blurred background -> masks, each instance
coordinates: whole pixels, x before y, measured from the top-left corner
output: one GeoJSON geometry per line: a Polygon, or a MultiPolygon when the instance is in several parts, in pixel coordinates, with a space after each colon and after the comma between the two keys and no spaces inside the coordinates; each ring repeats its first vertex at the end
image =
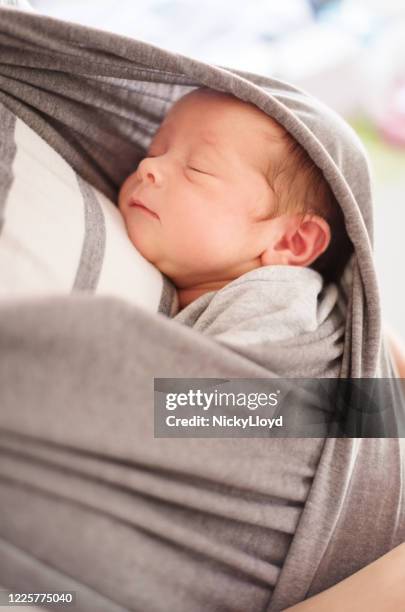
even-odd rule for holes
{"type": "Polygon", "coordinates": [[[207,62],[287,80],[320,98],[342,115],[356,129],[369,152],[373,176],[375,216],[375,255],[385,320],[405,338],[405,275],[403,271],[405,233],[405,0],[251,0],[99,0],[31,0],[32,8],[42,13],[123,34],[207,62]]]}

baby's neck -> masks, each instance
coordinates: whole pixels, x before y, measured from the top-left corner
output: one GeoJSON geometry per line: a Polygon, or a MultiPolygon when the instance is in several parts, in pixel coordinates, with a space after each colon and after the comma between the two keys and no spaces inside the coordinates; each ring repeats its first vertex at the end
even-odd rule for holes
{"type": "Polygon", "coordinates": [[[252,270],[262,266],[261,258],[256,258],[254,260],[240,264],[224,272],[224,277],[214,280],[209,280],[199,283],[189,278],[185,279],[174,276],[169,276],[176,287],[179,303],[179,311],[205,293],[218,290],[225,286],[237,278],[252,270]],[[186,287],[179,287],[180,284],[186,284],[190,285],[186,287]]]}
{"type": "Polygon", "coordinates": [[[177,288],[177,292],[179,303],[179,310],[181,310],[186,306],[204,294],[211,291],[215,291],[220,289],[234,279],[230,279],[225,281],[215,281],[203,284],[199,286],[184,288],[177,288]]]}

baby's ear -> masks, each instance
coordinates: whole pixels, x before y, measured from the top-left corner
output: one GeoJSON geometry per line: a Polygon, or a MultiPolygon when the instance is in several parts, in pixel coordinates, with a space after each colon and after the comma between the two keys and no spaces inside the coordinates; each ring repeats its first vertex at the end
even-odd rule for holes
{"type": "Polygon", "coordinates": [[[270,265],[294,265],[307,267],[317,259],[327,248],[330,242],[331,236],[329,224],[320,216],[308,213],[308,214],[283,215],[275,219],[278,223],[277,236],[262,254],[261,257],[263,266],[270,265]]]}

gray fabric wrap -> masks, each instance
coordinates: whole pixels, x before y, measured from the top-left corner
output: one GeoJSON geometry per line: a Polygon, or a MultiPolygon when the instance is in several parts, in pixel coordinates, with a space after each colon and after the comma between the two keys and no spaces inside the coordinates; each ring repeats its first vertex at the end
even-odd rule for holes
{"type": "Polygon", "coordinates": [[[0,152],[0,233],[4,222],[4,210],[9,191],[13,181],[13,175],[12,166],[16,151],[16,147],[14,139],[15,121],[15,116],[8,111],[5,107],[0,105],[0,123],[1,129],[0,152]]]}
{"type": "MultiPolygon", "coordinates": [[[[331,585],[369,563],[405,539],[404,444],[399,439],[178,440],[153,438],[153,377],[273,377],[273,372],[160,313],[153,315],[117,299],[74,295],[66,297],[0,304],[0,583],[9,588],[61,589],[76,584],[80,597],[76,610],[215,611],[281,610],[331,585]],[[291,505],[307,502],[293,533],[284,531],[289,507],[279,502],[291,488],[291,505]],[[307,499],[295,484],[303,458],[316,472],[307,499]],[[282,552],[289,545],[286,559],[282,552]]],[[[323,172],[340,203],[355,251],[349,272],[348,307],[341,377],[392,376],[392,368],[381,331],[380,302],[372,253],[372,206],[369,171],[362,145],[349,127],[333,112],[307,94],[282,81],[209,65],[127,38],[10,9],[0,9],[0,102],[25,122],[61,154],[82,177],[113,199],[122,180],[136,166],[157,126],[172,103],[192,88],[202,85],[229,92],[256,105],[278,121],[302,144],[323,172]]],[[[1,180],[0,195],[7,197],[7,183],[1,180]]]]}

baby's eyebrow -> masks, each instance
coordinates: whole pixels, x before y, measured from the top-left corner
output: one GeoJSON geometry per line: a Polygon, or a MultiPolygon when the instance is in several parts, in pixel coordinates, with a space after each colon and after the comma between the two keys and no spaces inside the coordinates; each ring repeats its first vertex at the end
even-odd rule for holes
{"type": "Polygon", "coordinates": [[[218,139],[216,135],[211,131],[205,131],[200,134],[202,141],[206,144],[217,147],[218,145],[218,139]]]}
{"type": "Polygon", "coordinates": [[[202,142],[201,144],[202,148],[206,148],[209,149],[209,156],[213,153],[218,160],[223,160],[228,158],[228,153],[226,147],[224,147],[224,143],[219,139],[215,133],[211,132],[201,132],[201,138],[202,142]]]}
{"type": "MultiPolygon", "coordinates": [[[[226,157],[225,152],[218,139],[218,136],[211,130],[206,130],[199,133],[201,144],[203,148],[208,147],[212,153],[216,154],[216,158],[222,158],[226,157]]],[[[160,128],[155,133],[150,143],[149,148],[153,145],[155,145],[157,140],[162,140],[160,139],[165,137],[168,132],[170,134],[171,129],[169,124],[165,124],[160,128]]]]}

